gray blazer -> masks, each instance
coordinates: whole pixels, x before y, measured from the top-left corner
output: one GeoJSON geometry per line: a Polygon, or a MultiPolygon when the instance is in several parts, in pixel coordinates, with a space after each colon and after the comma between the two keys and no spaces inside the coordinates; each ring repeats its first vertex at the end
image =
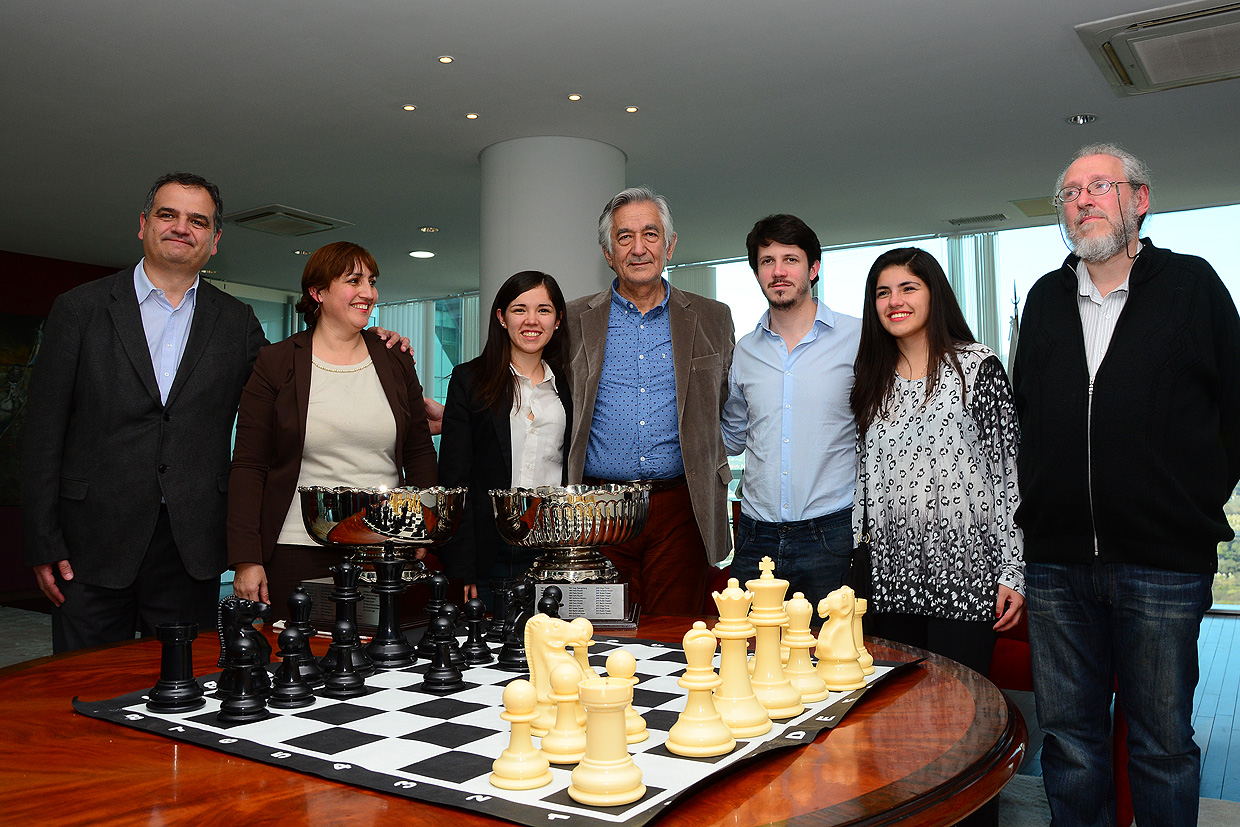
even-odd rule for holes
{"type": "MultiPolygon", "coordinates": [[[[732,547],[727,525],[726,489],[731,476],[720,428],[721,409],[728,394],[727,384],[734,343],[734,328],[729,308],[723,303],[671,287],[668,305],[671,332],[681,450],[694,516],[712,565],[724,559],[732,547]]],[[[568,335],[569,358],[567,368],[573,407],[572,435],[567,474],[570,483],[581,482],[606,343],[611,296],[611,289],[568,303],[565,324],[568,335]]]]}
{"type": "Polygon", "coordinates": [[[134,581],[154,530],[162,498],[166,503],[174,538],[188,573],[199,580],[219,575],[226,568],[226,494],[229,474],[231,433],[241,390],[266,339],[251,307],[200,280],[190,334],[166,404],[162,404],[135,294],[132,268],[72,289],[56,299],[45,326],[30,386],[22,450],[21,499],[27,565],[40,565],[68,558],[78,581],[102,587],[123,588],[134,581]]]}

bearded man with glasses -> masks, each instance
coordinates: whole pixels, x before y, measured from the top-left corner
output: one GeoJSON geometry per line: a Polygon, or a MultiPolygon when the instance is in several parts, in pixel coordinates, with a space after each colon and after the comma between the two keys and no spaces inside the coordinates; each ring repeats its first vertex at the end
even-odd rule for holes
{"type": "Polygon", "coordinates": [[[1084,146],[1059,178],[1055,200],[1072,251],[1061,268],[1042,277],[1028,294],[1013,376],[1022,437],[1018,467],[1022,502],[1016,516],[1025,536],[1027,607],[1038,718],[1046,736],[1041,764],[1054,825],[1114,824],[1115,799],[1108,743],[1113,686],[1130,725],[1127,744],[1135,816],[1139,824],[1197,824],[1201,758],[1191,727],[1192,698],[1199,674],[1196,645],[1201,619],[1210,605],[1217,544],[1234,536],[1222,509],[1240,477],[1240,318],[1227,290],[1206,260],[1156,247],[1138,233],[1150,210],[1150,176],[1143,163],[1114,144],[1084,146]]]}

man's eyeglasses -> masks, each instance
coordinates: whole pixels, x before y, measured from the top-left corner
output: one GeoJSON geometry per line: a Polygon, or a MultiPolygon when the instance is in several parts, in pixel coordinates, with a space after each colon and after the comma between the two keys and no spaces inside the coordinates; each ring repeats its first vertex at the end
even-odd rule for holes
{"type": "Polygon", "coordinates": [[[1114,181],[1099,180],[1088,183],[1085,187],[1063,187],[1053,199],[1057,207],[1065,203],[1075,201],[1083,190],[1093,197],[1102,196],[1109,192],[1114,185],[1131,183],[1127,181],[1114,181]]]}

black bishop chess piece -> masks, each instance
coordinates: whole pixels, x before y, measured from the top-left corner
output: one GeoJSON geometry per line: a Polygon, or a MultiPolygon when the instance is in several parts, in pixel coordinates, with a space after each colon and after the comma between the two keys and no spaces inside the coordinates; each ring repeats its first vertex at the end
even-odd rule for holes
{"type": "Polygon", "coordinates": [[[494,655],[486,642],[483,629],[486,624],[484,602],[476,597],[466,602],[464,610],[464,620],[467,631],[467,638],[461,650],[468,665],[490,664],[494,659],[494,655]]]}
{"type": "Polygon", "coordinates": [[[366,651],[376,668],[387,670],[401,669],[414,665],[416,658],[415,651],[404,635],[400,627],[398,613],[398,597],[406,589],[401,576],[406,562],[395,555],[388,540],[383,557],[373,562],[377,580],[372,588],[379,598],[378,626],[372,640],[366,647],[366,651]]]}
{"type": "MultiPolygon", "coordinates": [[[[334,591],[329,596],[336,604],[336,629],[341,621],[347,621],[353,631],[353,647],[349,650],[352,661],[352,669],[360,674],[363,678],[374,673],[375,668],[373,663],[362,646],[357,633],[357,605],[363,597],[357,585],[363,570],[361,566],[346,558],[342,563],[329,568],[335,583],[334,591]]],[[[333,644],[320,663],[325,672],[335,671],[338,667],[334,659],[340,650],[333,644]]]]}
{"type": "Polygon", "coordinates": [[[272,714],[267,708],[263,695],[254,684],[255,669],[259,669],[259,648],[250,637],[238,635],[228,646],[229,671],[232,676],[231,685],[216,717],[221,723],[247,723],[264,719],[272,714]]]}
{"type": "Polygon", "coordinates": [[[286,629],[295,629],[301,633],[306,646],[299,661],[299,670],[304,681],[311,687],[321,687],[324,679],[322,669],[317,658],[313,656],[308,642],[316,636],[317,631],[309,620],[313,605],[313,599],[302,586],[298,586],[290,596],[287,602],[290,620],[286,624],[286,629]]]}
{"type": "Polygon", "coordinates": [[[553,618],[560,618],[559,610],[562,604],[563,596],[562,590],[558,586],[552,585],[548,585],[544,589],[541,597],[538,602],[538,611],[553,618]]]}
{"type": "Polygon", "coordinates": [[[461,690],[466,686],[461,669],[453,665],[450,652],[454,636],[453,623],[446,617],[441,616],[432,620],[427,633],[435,643],[436,650],[423,682],[419,688],[423,691],[438,694],[445,694],[461,690]]]}
{"type": "Polygon", "coordinates": [[[512,623],[505,622],[505,641],[498,659],[498,667],[504,671],[519,672],[529,671],[524,642],[525,625],[534,613],[534,605],[535,587],[531,582],[523,581],[513,587],[509,605],[509,617],[512,623]]]}
{"type": "Polygon", "coordinates": [[[333,641],[329,649],[329,656],[336,649],[336,656],[332,661],[337,665],[327,671],[322,695],[336,699],[347,699],[367,694],[364,678],[354,667],[354,660],[351,656],[353,650],[358,648],[356,627],[348,620],[336,621],[333,631],[333,641]]]}
{"type": "MultiPolygon", "coordinates": [[[[424,610],[430,622],[438,618],[443,607],[447,602],[446,598],[449,585],[449,579],[439,571],[430,578],[429,585],[430,597],[424,610]]],[[[429,659],[435,655],[435,646],[429,624],[417,646],[416,653],[418,657],[429,659]]]]}
{"type": "Polygon", "coordinates": [[[445,602],[441,608],[439,616],[448,619],[451,624],[450,645],[449,654],[453,665],[459,668],[466,666],[466,659],[461,650],[456,634],[457,627],[461,614],[460,610],[453,602],[445,602]]]}
{"type": "Polygon", "coordinates": [[[160,676],[148,697],[147,708],[159,712],[184,712],[202,707],[205,703],[203,689],[194,678],[192,662],[192,644],[198,633],[198,624],[193,622],[160,623],[156,628],[156,636],[162,643],[161,667],[160,676]]]}
{"type": "Polygon", "coordinates": [[[221,653],[218,664],[222,671],[217,685],[219,693],[226,694],[232,690],[235,674],[231,658],[232,644],[237,638],[245,638],[255,646],[255,661],[251,668],[252,689],[265,697],[270,690],[270,676],[265,667],[271,662],[271,644],[252,624],[261,619],[267,627],[270,623],[270,607],[266,604],[230,595],[221,600],[217,612],[217,624],[221,647],[221,653]]]}
{"type": "Polygon", "coordinates": [[[268,703],[272,707],[282,709],[299,708],[313,704],[315,700],[311,687],[307,682],[301,672],[300,665],[303,660],[314,660],[309,654],[308,643],[300,630],[292,627],[287,627],[279,636],[278,640],[281,665],[274,678],[268,703]]]}

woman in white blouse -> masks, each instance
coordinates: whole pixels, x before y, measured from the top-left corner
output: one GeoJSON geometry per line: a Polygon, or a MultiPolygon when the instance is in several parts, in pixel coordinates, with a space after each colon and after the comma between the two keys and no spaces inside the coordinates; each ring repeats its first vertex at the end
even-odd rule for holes
{"type": "Polygon", "coordinates": [[[439,477],[441,485],[469,487],[464,516],[456,535],[438,551],[447,576],[464,580],[464,597],[488,596],[490,580],[520,577],[537,556],[534,551],[510,547],[501,540],[495,526],[488,490],[563,484],[572,407],[564,374],[564,335],[558,331],[566,310],[562,293],[552,276],[536,271],[522,271],[509,278],[496,294],[489,323],[487,341],[480,356],[453,369],[446,399],[439,456],[439,477]]]}

